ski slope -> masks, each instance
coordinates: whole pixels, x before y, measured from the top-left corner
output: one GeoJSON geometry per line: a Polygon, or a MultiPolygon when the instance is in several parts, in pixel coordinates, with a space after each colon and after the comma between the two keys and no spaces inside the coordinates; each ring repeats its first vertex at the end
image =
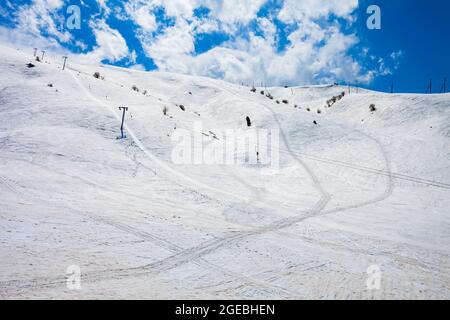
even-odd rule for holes
{"type": "Polygon", "coordinates": [[[268,88],[274,101],[245,87],[207,78],[70,63],[62,72],[60,58],[50,55],[43,63],[35,62],[36,68],[25,67],[33,60],[32,53],[0,45],[0,193],[0,298],[5,299],[322,299],[450,299],[450,95],[384,94],[361,89],[332,86],[315,86],[291,88],[268,88]],[[172,161],[173,135],[178,130],[195,131],[195,123],[201,121],[206,145],[215,143],[212,132],[246,128],[245,116],[250,116],[255,128],[280,131],[280,166],[278,170],[265,166],[237,165],[177,165],[172,161]],[[81,289],[72,291],[67,284],[69,266],[81,267],[81,289]],[[129,107],[125,122],[126,139],[120,140],[121,105],[129,107]],[[368,270],[379,269],[380,288],[373,290],[368,270]],[[344,91],[346,96],[327,109],[326,101],[344,91]],[[94,72],[100,72],[104,80],[93,78],[94,72]],[[377,107],[375,113],[369,110],[371,103],[377,107]]]}

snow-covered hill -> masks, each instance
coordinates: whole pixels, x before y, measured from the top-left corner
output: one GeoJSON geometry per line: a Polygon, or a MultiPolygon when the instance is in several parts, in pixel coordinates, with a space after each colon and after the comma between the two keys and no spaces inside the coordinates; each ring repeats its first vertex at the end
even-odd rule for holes
{"type": "Polygon", "coordinates": [[[30,52],[1,46],[0,74],[0,297],[4,299],[18,298],[166,298],[321,299],[450,298],[450,95],[383,94],[360,89],[334,86],[259,89],[254,93],[249,88],[211,79],[162,73],[151,73],[111,67],[72,64],[62,72],[60,59],[50,57],[44,63],[34,62],[30,52]],[[279,168],[261,165],[177,165],[171,160],[175,144],[173,137],[181,130],[194,131],[202,124],[201,134],[206,146],[220,143],[214,136],[226,130],[247,130],[246,116],[251,118],[254,129],[279,130],[279,168]],[[70,290],[67,284],[69,266],[81,267],[81,290],[70,290]],[[127,139],[118,139],[121,115],[120,106],[130,107],[125,119],[127,139]],[[330,108],[326,107],[328,99],[347,93],[330,108]],[[260,90],[269,91],[274,99],[261,95],[260,90]],[[94,72],[100,72],[104,80],[93,78],[94,72]],[[25,67],[32,60],[35,68],[25,67]]]}

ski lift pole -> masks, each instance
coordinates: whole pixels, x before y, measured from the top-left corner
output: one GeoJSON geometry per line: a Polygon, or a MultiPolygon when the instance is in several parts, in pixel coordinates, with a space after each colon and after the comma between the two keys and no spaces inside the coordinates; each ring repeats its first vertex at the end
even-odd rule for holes
{"type": "Polygon", "coordinates": [[[121,130],[121,139],[127,138],[124,135],[123,128],[124,130],[124,126],[125,114],[127,110],[128,112],[128,107],[119,107],[119,110],[123,111],[122,119],[121,130]]]}
{"type": "Polygon", "coordinates": [[[66,64],[68,57],[67,56],[63,56],[64,61],[62,70],[64,71],[65,70],[66,64]]]}

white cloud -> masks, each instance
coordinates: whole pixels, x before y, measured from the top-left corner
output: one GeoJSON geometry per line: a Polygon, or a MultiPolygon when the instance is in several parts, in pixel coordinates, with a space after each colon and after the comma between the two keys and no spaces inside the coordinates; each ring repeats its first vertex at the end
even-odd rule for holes
{"type": "Polygon", "coordinates": [[[118,30],[113,29],[103,20],[98,20],[100,21],[95,21],[90,24],[95,36],[97,45],[92,51],[82,56],[88,59],[92,62],[99,62],[106,59],[112,62],[115,62],[128,57],[132,57],[129,51],[127,44],[125,40],[118,30]]]}
{"type": "Polygon", "coordinates": [[[203,5],[211,10],[212,17],[226,24],[248,24],[251,20],[255,19],[256,15],[261,7],[267,0],[207,0],[203,1],[203,5]]]}
{"type": "Polygon", "coordinates": [[[285,0],[282,8],[278,16],[283,21],[288,23],[297,22],[304,22],[307,20],[316,19],[322,17],[327,17],[333,14],[336,16],[343,18],[351,18],[351,15],[358,5],[358,0],[285,0]]]}
{"type": "Polygon", "coordinates": [[[146,32],[154,32],[157,28],[156,18],[152,12],[152,6],[147,4],[140,5],[142,4],[132,1],[125,4],[125,11],[129,16],[140,28],[146,32]]]}
{"type": "Polygon", "coordinates": [[[130,17],[141,27],[139,37],[146,53],[162,71],[177,72],[215,77],[234,82],[260,80],[275,85],[309,83],[332,81],[337,79],[356,80],[367,82],[372,80],[377,71],[363,73],[363,68],[348,54],[348,50],[358,43],[357,37],[351,34],[347,35],[342,32],[338,23],[331,21],[325,25],[313,22],[318,18],[330,18],[334,16],[351,20],[352,15],[358,4],[358,0],[286,0],[277,16],[287,23],[294,23],[299,27],[288,38],[290,43],[282,53],[277,50],[278,43],[276,26],[270,17],[258,18],[257,13],[266,1],[234,0],[192,0],[184,1],[181,7],[178,0],[155,1],[145,2],[133,0],[134,9],[163,4],[168,15],[176,17],[175,26],[166,29],[164,33],[154,38],[147,33],[154,26],[146,27],[131,13],[130,17]],[[239,26],[244,26],[255,20],[264,35],[259,37],[250,31],[245,37],[239,36],[207,52],[196,55],[194,46],[196,33],[219,30],[233,35],[239,26]],[[192,16],[194,8],[201,5],[210,9],[210,16],[204,20],[192,16]]]}
{"type": "Polygon", "coordinates": [[[403,51],[399,50],[400,51],[396,51],[391,54],[390,57],[395,61],[403,57],[404,54],[403,51]]]}
{"type": "Polygon", "coordinates": [[[70,41],[72,37],[70,33],[64,30],[64,23],[54,17],[54,13],[59,9],[61,9],[64,5],[64,0],[34,0],[31,4],[22,8],[19,13],[17,19],[18,24],[17,29],[21,30],[24,33],[35,35],[40,35],[44,32],[50,36],[55,38],[61,42],[65,43],[70,41]],[[58,21],[58,24],[54,21],[58,21]]]}
{"type": "MultiPolygon", "coordinates": [[[[348,52],[358,44],[359,40],[356,35],[344,31],[337,18],[346,20],[349,26],[356,20],[354,14],[359,0],[284,0],[279,10],[266,17],[258,17],[258,13],[267,0],[129,0],[124,3],[123,10],[117,6],[111,7],[109,0],[97,0],[103,16],[95,17],[89,25],[95,35],[96,45],[93,50],[79,56],[92,62],[98,62],[107,59],[112,62],[127,59],[134,65],[138,56],[135,51],[130,51],[125,40],[118,30],[112,29],[105,20],[111,13],[119,20],[132,20],[137,28],[136,36],[140,41],[146,55],[152,59],[159,70],[220,78],[234,82],[264,81],[270,85],[320,83],[338,80],[369,82],[376,76],[390,74],[391,70],[387,68],[385,62],[370,54],[368,48],[363,48],[358,58],[371,59],[378,63],[375,69],[367,70],[348,52]],[[231,39],[202,54],[195,53],[195,40],[199,33],[225,32],[231,39]],[[155,12],[157,7],[163,7],[167,16],[173,19],[174,25],[166,26],[161,34],[154,33],[160,29],[155,12]],[[284,43],[280,51],[280,36],[274,21],[275,17],[288,25],[290,32],[287,37],[288,43],[284,43]],[[201,18],[194,16],[194,10],[201,7],[209,8],[209,15],[201,18]],[[250,23],[258,26],[260,33],[256,34],[253,27],[249,28],[250,23]]],[[[82,42],[71,40],[71,36],[60,29],[56,23],[55,11],[64,5],[64,0],[34,0],[32,5],[23,7],[19,14],[19,29],[40,37],[43,29],[60,42],[71,42],[86,51],[86,47],[82,42]]],[[[399,51],[390,56],[397,64],[403,53],[399,51]]]]}

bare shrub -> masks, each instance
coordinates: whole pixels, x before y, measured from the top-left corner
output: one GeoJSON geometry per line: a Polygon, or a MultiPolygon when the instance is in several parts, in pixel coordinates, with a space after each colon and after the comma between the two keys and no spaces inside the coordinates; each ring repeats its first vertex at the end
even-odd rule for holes
{"type": "Polygon", "coordinates": [[[369,108],[370,110],[370,112],[374,112],[378,110],[377,109],[375,105],[376,104],[371,104],[369,108]]]}

